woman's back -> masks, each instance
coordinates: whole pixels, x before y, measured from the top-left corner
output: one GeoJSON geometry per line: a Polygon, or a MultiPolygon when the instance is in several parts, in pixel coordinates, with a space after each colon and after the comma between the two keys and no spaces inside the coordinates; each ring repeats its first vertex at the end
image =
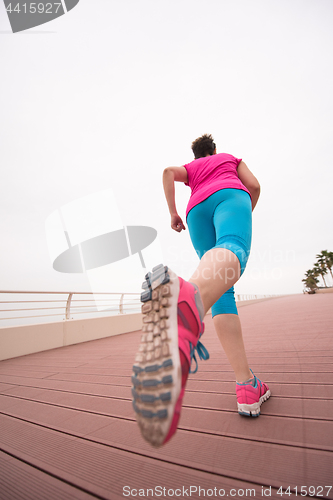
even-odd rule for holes
{"type": "Polygon", "coordinates": [[[188,164],[184,165],[188,175],[188,181],[187,185],[191,188],[191,195],[186,212],[186,216],[193,207],[207,198],[218,190],[227,188],[240,189],[250,193],[238,177],[237,168],[242,160],[235,157],[229,154],[224,153],[220,153],[197,159],[188,164]]]}

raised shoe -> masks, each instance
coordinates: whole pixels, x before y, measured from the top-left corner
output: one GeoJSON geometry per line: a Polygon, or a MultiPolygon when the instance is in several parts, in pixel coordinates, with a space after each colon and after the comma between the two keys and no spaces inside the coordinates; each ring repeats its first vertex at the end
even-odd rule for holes
{"type": "Polygon", "coordinates": [[[141,342],[133,366],[132,385],[133,405],[142,435],[148,442],[157,447],[166,443],[176,432],[181,411],[186,382],[191,369],[191,364],[193,357],[196,364],[195,373],[197,369],[196,350],[201,359],[209,359],[209,354],[199,340],[204,330],[202,302],[198,291],[194,285],[181,279],[166,266],[160,265],[153,268],[151,273],[146,274],[141,296],[143,320],[141,342]]]}

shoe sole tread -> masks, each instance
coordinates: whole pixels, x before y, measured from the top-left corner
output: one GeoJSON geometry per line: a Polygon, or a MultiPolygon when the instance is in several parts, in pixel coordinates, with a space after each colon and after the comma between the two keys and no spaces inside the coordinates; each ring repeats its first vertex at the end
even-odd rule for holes
{"type": "Polygon", "coordinates": [[[142,309],[142,329],[141,340],[133,368],[132,385],[133,407],[136,413],[136,418],[144,438],[154,446],[158,447],[162,444],[167,435],[172,422],[175,406],[181,390],[181,372],[178,343],[177,309],[179,290],[179,281],[177,276],[165,266],[159,265],[152,269],[152,273],[147,273],[142,287],[144,291],[141,295],[142,309]]]}

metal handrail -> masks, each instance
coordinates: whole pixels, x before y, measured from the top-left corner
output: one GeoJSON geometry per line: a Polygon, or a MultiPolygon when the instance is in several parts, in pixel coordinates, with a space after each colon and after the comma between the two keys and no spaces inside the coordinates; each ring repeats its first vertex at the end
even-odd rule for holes
{"type": "MultiPolygon", "coordinates": [[[[59,299],[33,298],[30,300],[23,300],[15,297],[16,300],[4,300],[0,301],[0,328],[2,321],[8,321],[23,320],[39,318],[57,317],[62,316],[65,321],[72,319],[75,315],[95,314],[102,315],[107,313],[116,314],[114,313],[123,314],[139,311],[141,307],[140,298],[140,293],[90,292],[34,291],[20,290],[0,290],[0,296],[6,294],[15,295],[28,294],[38,296],[46,295],[65,296],[59,299]],[[8,304],[15,305],[26,304],[28,307],[16,307],[8,308],[8,304]],[[11,313],[18,314],[5,317],[1,317],[1,313],[11,313]],[[26,315],[23,313],[34,313],[39,311],[41,314],[34,314],[26,315]],[[92,298],[80,298],[91,294],[92,298]],[[1,309],[1,304],[6,305],[4,309],[1,309]],[[43,314],[45,311],[50,312],[47,314],[43,314]],[[32,307],[28,306],[30,303],[32,307]]],[[[235,296],[236,302],[274,297],[278,295],[269,295],[239,294],[235,296]]]]}
{"type": "Polygon", "coordinates": [[[260,299],[277,297],[280,296],[276,294],[274,295],[261,295],[255,294],[257,295],[251,294],[240,294],[236,295],[235,293],[235,299],[237,303],[239,301],[256,300],[260,299]]]}
{"type": "Polygon", "coordinates": [[[1,325],[1,320],[16,320],[38,318],[43,318],[59,316],[63,316],[65,320],[70,320],[73,315],[80,314],[90,314],[92,313],[101,314],[109,312],[121,314],[125,314],[134,310],[140,310],[140,293],[92,292],[32,291],[23,290],[0,290],[0,297],[5,294],[18,296],[22,294],[28,294],[37,296],[46,295],[53,295],[57,296],[64,295],[64,298],[56,299],[34,298],[30,300],[20,300],[20,298],[13,297],[14,300],[4,300],[0,301],[0,313],[6,313],[10,312],[15,313],[43,311],[50,311],[50,314],[26,315],[17,314],[17,316],[5,317],[0,317],[0,327],[1,325]],[[9,303],[13,306],[26,303],[27,307],[16,307],[8,308],[9,303]],[[86,296],[91,294],[92,298],[83,299],[81,296],[86,296]],[[4,309],[1,309],[1,304],[8,306],[4,309]],[[56,310],[63,310],[63,312],[52,312],[56,310]],[[50,303],[50,307],[45,305],[50,303]],[[27,306],[31,303],[32,307],[27,306]],[[75,296],[80,298],[72,298],[75,296]],[[64,305],[56,305],[60,303],[64,305]]]}

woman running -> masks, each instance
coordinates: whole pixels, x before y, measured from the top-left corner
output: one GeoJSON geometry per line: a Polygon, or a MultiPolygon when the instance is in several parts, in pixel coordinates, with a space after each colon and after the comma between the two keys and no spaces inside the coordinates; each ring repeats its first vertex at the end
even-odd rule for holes
{"type": "Polygon", "coordinates": [[[256,417],[260,415],[260,405],[271,395],[268,386],[260,381],[250,370],[245,351],[240,323],[235,302],[233,286],[244,272],[250,251],[252,232],[252,212],[259,198],[260,184],[243,161],[225,153],[216,154],[216,146],[211,135],[204,134],[191,144],[195,160],[181,167],[167,167],[163,173],[163,186],[171,217],[171,227],[179,233],[186,228],[176,209],[174,182],[182,182],[191,188],[191,195],[186,212],[186,219],[192,243],[200,259],[199,266],[188,282],[177,276],[165,266],[159,265],[146,275],[141,296],[143,319],[141,344],[133,368],[132,383],[133,405],[143,437],[154,446],[159,446],[167,442],[176,432],[187,379],[191,369],[193,357],[197,368],[195,349],[201,359],[208,359],[209,354],[199,340],[204,330],[203,318],[210,308],[217,334],[235,374],[238,412],[243,415],[256,417]]]}

